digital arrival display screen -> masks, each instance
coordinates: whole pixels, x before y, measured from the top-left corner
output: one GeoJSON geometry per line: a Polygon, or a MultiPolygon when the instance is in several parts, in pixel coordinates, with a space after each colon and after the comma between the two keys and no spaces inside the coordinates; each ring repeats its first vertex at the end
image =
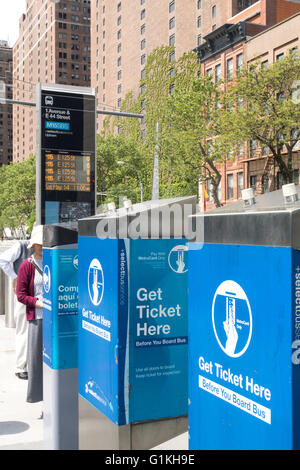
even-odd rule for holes
{"type": "Polygon", "coordinates": [[[39,100],[40,122],[40,129],[37,165],[38,185],[36,189],[40,188],[40,193],[37,198],[38,202],[37,219],[42,224],[68,223],[73,224],[80,218],[88,217],[95,214],[95,164],[96,142],[96,103],[94,90],[88,88],[47,84],[40,86],[39,100]]]}
{"type": "Polygon", "coordinates": [[[45,187],[46,191],[76,191],[74,192],[82,191],[89,192],[91,188],[91,156],[82,156],[66,154],[45,154],[45,187]]]}

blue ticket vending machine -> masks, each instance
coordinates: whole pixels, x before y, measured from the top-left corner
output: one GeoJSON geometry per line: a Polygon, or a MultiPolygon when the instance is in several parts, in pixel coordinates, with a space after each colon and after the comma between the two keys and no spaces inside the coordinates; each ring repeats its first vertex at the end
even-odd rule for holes
{"type": "Polygon", "coordinates": [[[187,398],[187,239],[127,239],[113,238],[101,239],[89,235],[89,219],[79,223],[79,391],[82,413],[79,420],[80,448],[121,449],[147,448],[185,431],[186,425],[187,398]],[[147,422],[149,426],[139,427],[139,432],[134,427],[147,422]]]}
{"type": "Polygon", "coordinates": [[[78,450],[78,402],[77,398],[78,390],[78,257],[77,232],[58,226],[44,226],[43,260],[44,282],[43,336],[44,346],[43,352],[44,412],[44,440],[45,448],[51,450],[78,450]]]}
{"type": "Polygon", "coordinates": [[[190,449],[243,449],[264,449],[300,449],[298,397],[300,382],[299,363],[299,330],[300,240],[299,235],[300,209],[286,209],[281,199],[276,210],[267,208],[246,212],[233,206],[230,213],[215,212],[204,217],[205,235],[204,244],[195,242],[189,244],[189,404],[190,449]]]}

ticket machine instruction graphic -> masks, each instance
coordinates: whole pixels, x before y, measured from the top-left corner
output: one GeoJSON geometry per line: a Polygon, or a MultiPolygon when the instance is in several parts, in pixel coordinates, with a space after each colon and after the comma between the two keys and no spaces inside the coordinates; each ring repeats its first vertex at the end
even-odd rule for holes
{"type": "Polygon", "coordinates": [[[212,309],[212,318],[215,335],[220,346],[227,355],[233,357],[241,356],[247,348],[251,339],[252,327],[252,317],[250,305],[247,297],[243,289],[235,281],[224,281],[217,289],[214,297],[212,309]],[[223,323],[221,320],[225,313],[225,317],[223,323]]]}

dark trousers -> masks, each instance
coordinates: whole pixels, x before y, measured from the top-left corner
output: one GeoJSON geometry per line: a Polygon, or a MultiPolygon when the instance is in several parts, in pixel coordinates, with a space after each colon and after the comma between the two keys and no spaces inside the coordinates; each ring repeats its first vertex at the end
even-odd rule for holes
{"type": "Polygon", "coordinates": [[[27,402],[34,403],[39,402],[43,400],[43,320],[42,319],[36,320],[29,321],[28,330],[28,379],[27,402]]]}

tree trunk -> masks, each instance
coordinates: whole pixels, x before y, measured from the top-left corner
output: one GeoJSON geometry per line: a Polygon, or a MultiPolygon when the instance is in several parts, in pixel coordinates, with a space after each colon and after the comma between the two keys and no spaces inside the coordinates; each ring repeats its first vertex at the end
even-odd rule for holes
{"type": "MultiPolygon", "coordinates": [[[[216,167],[212,159],[207,159],[207,163],[214,174],[216,176],[211,176],[212,186],[213,186],[212,191],[213,198],[215,203],[216,207],[221,207],[221,204],[218,195],[218,189],[221,179],[221,175],[217,168],[216,167]]],[[[211,174],[210,170],[209,173],[211,174]]]]}
{"type": "Polygon", "coordinates": [[[284,184],[291,183],[293,179],[293,172],[291,167],[290,169],[290,164],[289,160],[287,165],[281,154],[281,152],[277,153],[274,153],[274,157],[275,161],[277,164],[282,175],[284,184]]]}

